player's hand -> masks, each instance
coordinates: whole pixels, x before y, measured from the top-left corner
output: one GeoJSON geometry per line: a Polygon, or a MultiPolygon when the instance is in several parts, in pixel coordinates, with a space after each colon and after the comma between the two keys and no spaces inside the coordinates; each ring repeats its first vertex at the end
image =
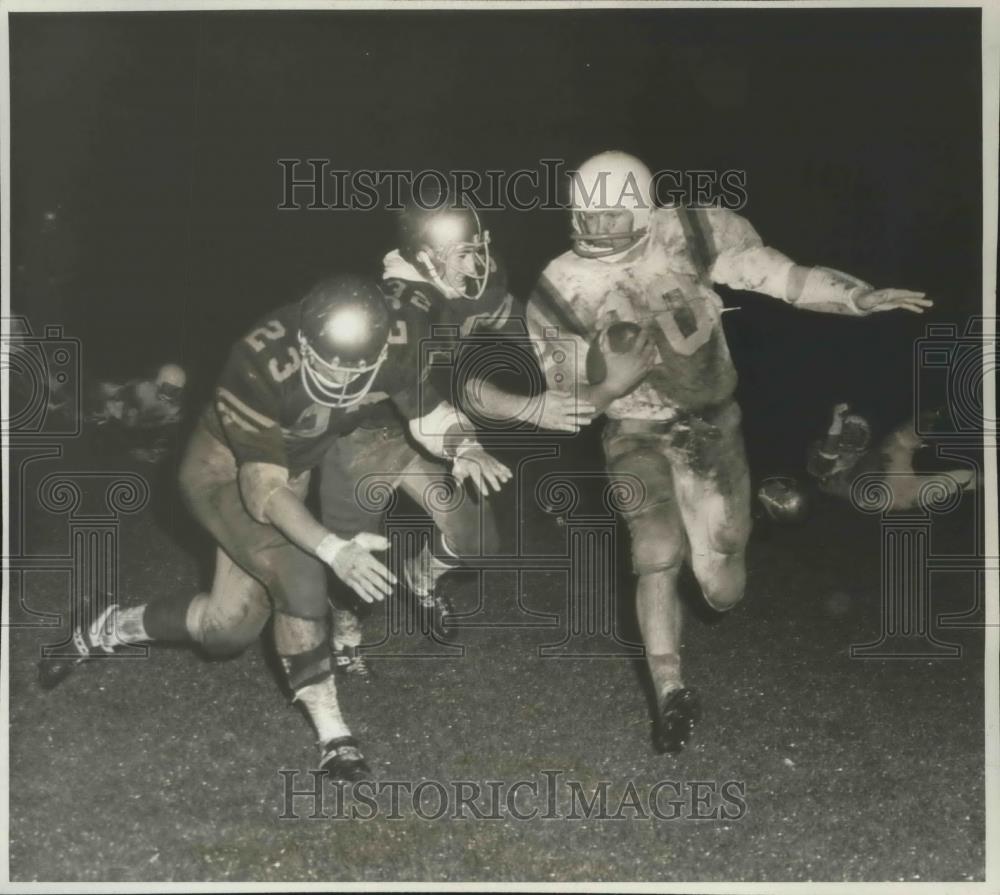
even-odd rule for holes
{"type": "Polygon", "coordinates": [[[621,353],[612,352],[608,343],[607,329],[599,336],[599,346],[604,356],[608,373],[601,386],[609,394],[619,397],[629,392],[641,381],[657,362],[658,358],[657,351],[645,330],[638,335],[629,349],[621,353]]]}
{"type": "Polygon", "coordinates": [[[540,428],[558,431],[577,433],[581,427],[589,424],[596,413],[596,407],[588,401],[581,399],[566,391],[548,390],[543,397],[542,411],[539,421],[540,428]]]}
{"type": "Polygon", "coordinates": [[[933,301],[925,297],[925,293],[891,288],[877,290],[872,290],[855,297],[853,302],[860,310],[874,312],[901,309],[916,313],[922,313],[925,309],[933,307],[933,301]]]}
{"type": "Polygon", "coordinates": [[[329,564],[337,576],[366,602],[380,601],[390,594],[397,579],[384,564],[373,556],[371,551],[385,551],[389,546],[388,540],[377,534],[362,532],[339,547],[329,564]]]}
{"type": "Polygon", "coordinates": [[[512,473],[508,467],[481,448],[475,448],[465,451],[453,462],[452,473],[460,484],[470,481],[481,495],[485,496],[494,491],[499,491],[503,484],[511,479],[512,473]]]}
{"type": "Polygon", "coordinates": [[[830,433],[839,433],[842,427],[843,421],[850,409],[849,403],[844,402],[836,404],[833,408],[830,429],[830,433]]]}

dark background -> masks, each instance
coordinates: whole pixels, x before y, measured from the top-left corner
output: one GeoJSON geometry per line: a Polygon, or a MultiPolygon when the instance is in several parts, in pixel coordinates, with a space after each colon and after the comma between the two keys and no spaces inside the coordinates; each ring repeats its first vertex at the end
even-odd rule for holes
{"type": "MultiPolygon", "coordinates": [[[[872,417],[877,433],[911,414],[914,343],[928,322],[960,324],[981,308],[981,235],[980,18],[978,10],[698,10],[266,13],[11,15],[13,305],[30,313],[36,326],[57,321],[83,340],[88,375],[124,377],[146,373],[160,361],[180,360],[205,388],[233,339],[261,312],[294,299],[313,278],[336,269],[379,271],[379,259],[394,243],[387,212],[278,211],[282,181],[278,157],[329,157],[333,168],[538,168],[541,158],[563,158],[571,168],[595,151],[618,147],[639,154],[653,169],[745,169],[750,200],[744,212],[766,241],[802,263],[835,266],[881,286],[925,289],[938,303],[923,319],[898,312],[858,320],[796,312],[770,299],[725,292],[725,301],[745,308],[724,318],[738,370],[751,458],[757,472],[800,462],[805,442],[823,426],[831,403],[844,398],[872,417]],[[58,232],[42,233],[42,211],[59,204],[58,232]]],[[[489,214],[486,222],[510,263],[515,292],[522,298],[546,261],[568,247],[565,213],[508,211],[489,214]]]]}
{"type": "MultiPolygon", "coordinates": [[[[746,168],[750,219],[768,242],[804,264],[825,263],[881,285],[927,289],[938,305],[923,318],[898,312],[857,319],[799,312],[768,298],[724,292],[724,301],[744,309],[723,317],[738,370],[753,474],[795,470],[835,399],[849,399],[883,431],[912,412],[914,344],[930,323],[963,325],[981,306],[980,14],[974,10],[702,10],[427,13],[11,15],[14,305],[81,337],[89,376],[132,377],[174,358],[185,362],[203,393],[229,345],[260,312],[292,300],[313,277],[342,267],[377,271],[394,238],[388,213],[280,211],[280,157],[327,157],[336,168],[534,168],[542,157],[576,162],[609,146],[635,151],[653,168],[746,168]],[[60,203],[58,226],[42,232],[42,212],[60,203]]],[[[558,632],[535,621],[575,618],[576,593],[563,568],[536,574],[458,572],[446,591],[479,627],[460,628],[463,660],[426,661],[426,642],[414,661],[373,658],[374,683],[343,682],[340,702],[380,779],[452,781],[537,778],[539,768],[563,768],[569,778],[648,790],[656,781],[747,781],[749,814],[740,823],[398,821],[347,823],[280,820],[278,768],[313,766],[313,739],[270,677],[266,648],[208,666],[181,649],[153,649],[146,660],[88,663],[52,693],[39,692],[35,661],[78,617],[68,610],[67,571],[45,572],[41,557],[65,564],[84,530],[35,497],[57,470],[87,491],[85,508],[106,509],[101,490],[128,470],[152,478],[152,504],[119,525],[114,592],[128,606],[191,592],[211,546],[176,500],[172,463],[153,466],[103,448],[99,432],[22,452],[13,531],[31,568],[11,580],[11,868],[15,880],[577,880],[971,880],[984,877],[982,503],[969,495],[955,511],[935,515],[930,535],[816,494],[801,525],[756,524],[748,556],[748,598],[725,619],[706,618],[695,587],[685,587],[684,672],[707,706],[691,746],[677,757],[652,754],[645,671],[629,659],[541,657],[558,632]],[[928,600],[929,631],[962,651],[957,658],[854,659],[849,646],[874,643],[904,593],[928,600]],[[916,575],[923,548],[948,566],[916,575]]],[[[575,528],[539,511],[533,487],[551,470],[588,483],[590,504],[601,503],[593,427],[547,459],[524,466],[494,505],[509,550],[516,530],[530,553],[563,557],[575,528]]],[[[522,296],[545,262],[568,247],[565,213],[491,213],[488,222],[522,296]]],[[[633,641],[632,584],[619,581],[621,630],[633,641]]],[[[389,611],[369,616],[364,639],[374,640],[389,611]]],[[[612,570],[627,572],[626,539],[619,538],[612,570]]]]}

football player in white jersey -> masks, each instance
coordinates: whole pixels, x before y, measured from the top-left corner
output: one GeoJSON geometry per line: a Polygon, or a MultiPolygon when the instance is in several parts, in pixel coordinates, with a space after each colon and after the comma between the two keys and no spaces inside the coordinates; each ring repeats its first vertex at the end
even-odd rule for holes
{"type": "Polygon", "coordinates": [[[800,265],[764,244],[748,220],[729,210],[656,206],[653,174],[639,159],[620,151],[604,152],[586,161],[572,177],[572,247],[545,268],[528,306],[528,327],[535,339],[550,388],[564,389],[575,373],[587,368],[570,362],[565,349],[567,337],[577,342],[580,357],[592,348],[603,362],[575,374],[578,395],[609,418],[602,438],[609,473],[642,484],[642,500],[623,514],[630,529],[634,572],[639,576],[636,612],[657,697],[654,744],[659,752],[679,752],[684,747],[700,714],[699,699],[685,686],[680,665],[681,614],[676,584],[681,566],[687,560],[709,605],[720,612],[730,609],[744,597],[745,553],[750,525],[749,477],[734,394],[737,378],[720,322],[723,305],[712,284],[762,293],[807,310],[862,316],[876,311],[903,309],[919,313],[932,305],[922,292],[876,288],[841,271],[800,265]],[[632,336],[615,351],[614,335],[632,336]]]}

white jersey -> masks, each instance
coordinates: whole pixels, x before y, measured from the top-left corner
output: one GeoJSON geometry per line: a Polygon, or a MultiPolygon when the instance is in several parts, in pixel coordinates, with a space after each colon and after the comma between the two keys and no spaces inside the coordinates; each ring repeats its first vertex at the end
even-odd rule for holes
{"type": "Polygon", "coordinates": [[[659,351],[659,363],[635,390],[611,403],[606,413],[613,418],[670,419],[681,410],[693,410],[718,404],[731,396],[738,380],[721,327],[722,300],[711,287],[712,282],[786,299],[788,279],[795,262],[765,245],[746,218],[723,208],[688,213],[686,222],[675,208],[654,210],[646,238],[615,260],[582,257],[569,250],[551,262],[545,269],[528,309],[528,326],[538,346],[550,388],[567,388],[572,378],[585,383],[585,355],[593,338],[614,321],[630,321],[645,326],[659,351]]]}

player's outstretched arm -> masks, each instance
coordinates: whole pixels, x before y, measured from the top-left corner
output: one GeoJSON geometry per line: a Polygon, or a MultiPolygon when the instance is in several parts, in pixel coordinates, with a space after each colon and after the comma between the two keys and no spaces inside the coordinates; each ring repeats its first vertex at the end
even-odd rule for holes
{"type": "Polygon", "coordinates": [[[315,519],[300,498],[287,487],[279,487],[273,491],[264,506],[262,516],[297,546],[316,556],[327,565],[366,602],[380,601],[389,594],[396,579],[384,564],[374,557],[371,551],[385,551],[389,546],[386,538],[370,533],[362,533],[349,540],[342,539],[330,532],[315,519]]]}
{"type": "Polygon", "coordinates": [[[832,313],[866,315],[874,312],[900,309],[915,313],[922,313],[933,306],[933,301],[922,292],[892,288],[876,289],[869,284],[849,274],[821,266],[811,267],[793,265],[789,270],[783,298],[791,304],[801,309],[832,313]]]}
{"type": "Polygon", "coordinates": [[[409,428],[414,439],[435,456],[452,461],[452,473],[459,482],[470,481],[482,495],[486,495],[501,488],[512,476],[511,469],[484,450],[472,433],[473,427],[450,402],[442,401],[429,414],[409,420],[409,428]]]}
{"type": "Polygon", "coordinates": [[[859,309],[866,312],[875,312],[899,309],[918,314],[933,306],[933,300],[926,298],[926,293],[892,288],[876,290],[870,290],[854,297],[854,302],[859,309]]]}
{"type": "Polygon", "coordinates": [[[852,315],[866,315],[873,312],[900,309],[919,314],[934,304],[923,292],[890,288],[876,289],[861,279],[832,268],[796,264],[780,251],[765,245],[749,221],[732,211],[716,208],[693,220],[700,227],[706,227],[715,252],[709,270],[711,281],[737,289],[757,292],[783,300],[802,310],[852,315]]]}
{"type": "Polygon", "coordinates": [[[597,409],[589,400],[573,395],[570,391],[549,389],[536,400],[529,400],[523,395],[514,394],[499,388],[489,381],[473,379],[467,383],[465,397],[469,407],[482,417],[501,423],[532,423],[543,429],[575,433],[592,421],[597,409]]]}

